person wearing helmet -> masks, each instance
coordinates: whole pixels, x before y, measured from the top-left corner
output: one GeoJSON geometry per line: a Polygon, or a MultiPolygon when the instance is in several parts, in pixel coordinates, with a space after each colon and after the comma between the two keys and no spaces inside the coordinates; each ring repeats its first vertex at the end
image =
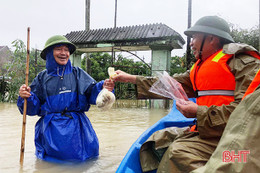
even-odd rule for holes
{"type": "MultiPolygon", "coordinates": [[[[223,19],[217,16],[205,16],[200,19],[190,28],[184,32],[187,36],[192,37],[191,45],[196,62],[191,69],[181,74],[176,74],[172,77],[181,84],[189,98],[196,97],[196,103],[188,101],[186,105],[176,102],[177,109],[187,118],[198,118],[194,127],[190,130],[172,130],[178,127],[172,127],[155,132],[141,147],[140,152],[140,160],[143,173],[157,168],[157,172],[189,172],[206,164],[211,155],[214,151],[221,137],[227,123],[229,116],[241,100],[246,90],[260,66],[260,57],[256,49],[251,46],[245,44],[235,43],[230,34],[230,30],[227,22],[223,19]]],[[[115,72],[119,74],[113,79],[114,81],[135,83],[137,86],[138,98],[161,98],[151,93],[147,90],[158,80],[155,78],[131,75],[119,70],[115,72]]]]}
{"type": "Polygon", "coordinates": [[[217,146],[217,147],[208,161],[204,166],[199,168],[192,171],[192,173],[203,173],[222,172],[257,173],[260,171],[260,150],[259,146],[260,140],[260,105],[259,107],[260,99],[260,69],[253,80],[249,86],[240,103],[231,114],[220,141],[217,146]]]}
{"type": "Polygon", "coordinates": [[[56,35],[47,39],[45,46],[40,55],[42,59],[46,60],[46,69],[40,72],[28,88],[25,84],[20,87],[17,105],[21,113],[23,113],[23,107],[24,99],[27,99],[27,115],[37,115],[41,117],[37,122],[35,128],[35,136],[36,156],[40,159],[48,161],[59,162],[68,161],[79,162],[99,156],[99,142],[91,123],[84,112],[89,110],[91,104],[95,104],[97,96],[103,87],[111,91],[114,89],[114,84],[111,80],[107,79],[104,81],[97,82],[81,68],[72,66],[69,57],[76,50],[76,46],[61,35],[56,35]]]}

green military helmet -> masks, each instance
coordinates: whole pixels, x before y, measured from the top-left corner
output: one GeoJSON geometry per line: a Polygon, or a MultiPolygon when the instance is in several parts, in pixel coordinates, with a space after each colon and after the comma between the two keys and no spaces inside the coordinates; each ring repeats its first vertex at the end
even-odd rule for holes
{"type": "Polygon", "coordinates": [[[226,43],[235,42],[230,34],[230,29],[228,23],[223,19],[217,16],[206,16],[201,18],[200,18],[193,26],[185,31],[184,34],[191,37],[195,33],[202,33],[214,35],[224,39],[226,43]]]}
{"type": "Polygon", "coordinates": [[[59,44],[67,44],[69,48],[70,52],[71,55],[76,49],[76,46],[72,43],[70,41],[69,42],[67,38],[61,35],[56,35],[51,37],[46,41],[45,46],[40,55],[42,59],[46,60],[46,55],[48,48],[50,48],[52,46],[59,44]]]}

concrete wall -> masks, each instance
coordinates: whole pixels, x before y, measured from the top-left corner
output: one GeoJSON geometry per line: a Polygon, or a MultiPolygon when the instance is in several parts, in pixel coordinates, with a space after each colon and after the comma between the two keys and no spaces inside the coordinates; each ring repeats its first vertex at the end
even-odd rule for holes
{"type": "Polygon", "coordinates": [[[73,66],[77,67],[81,67],[81,55],[83,54],[79,53],[75,52],[77,53],[75,53],[70,56],[70,60],[73,66]]]}

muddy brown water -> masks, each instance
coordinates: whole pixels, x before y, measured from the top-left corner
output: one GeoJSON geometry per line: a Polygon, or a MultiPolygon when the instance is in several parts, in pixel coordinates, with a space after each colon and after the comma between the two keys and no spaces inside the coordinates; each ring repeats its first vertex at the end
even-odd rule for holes
{"type": "Polygon", "coordinates": [[[100,145],[100,156],[96,159],[90,160],[80,164],[65,164],[67,165],[49,163],[38,159],[34,154],[35,150],[34,141],[34,128],[35,124],[39,118],[38,116],[27,116],[24,161],[22,168],[19,163],[21,142],[22,126],[22,117],[17,108],[16,104],[4,103],[0,103],[0,173],[14,173],[18,172],[23,173],[71,173],[69,172],[78,173],[114,173],[128,150],[137,138],[148,128],[164,116],[168,114],[169,110],[163,109],[133,108],[113,108],[109,111],[103,112],[99,110],[93,105],[90,110],[86,114],[89,118],[97,134],[100,145]]]}

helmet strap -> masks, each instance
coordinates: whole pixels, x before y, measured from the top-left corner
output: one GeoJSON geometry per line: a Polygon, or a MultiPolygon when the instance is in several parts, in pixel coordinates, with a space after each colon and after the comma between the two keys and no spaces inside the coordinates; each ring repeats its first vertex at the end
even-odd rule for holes
{"type": "Polygon", "coordinates": [[[199,54],[199,59],[202,60],[202,51],[204,46],[205,38],[206,40],[206,35],[203,35],[203,36],[200,49],[199,54]]]}

